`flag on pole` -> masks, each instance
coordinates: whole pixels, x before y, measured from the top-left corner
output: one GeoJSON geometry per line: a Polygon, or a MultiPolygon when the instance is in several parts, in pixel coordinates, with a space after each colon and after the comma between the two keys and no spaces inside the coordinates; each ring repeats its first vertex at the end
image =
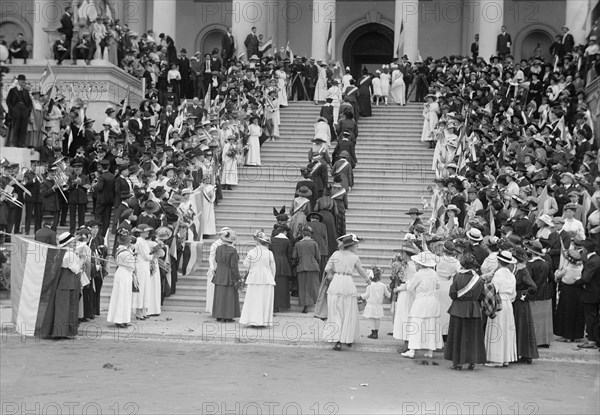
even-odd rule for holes
{"type": "Polygon", "coordinates": [[[328,36],[327,39],[327,52],[328,60],[334,59],[333,58],[333,22],[331,21],[330,23],[328,36]]]}
{"type": "Polygon", "coordinates": [[[40,78],[40,82],[39,86],[40,94],[44,94],[52,87],[51,83],[55,84],[56,82],[56,78],[53,72],[49,62],[48,62],[46,67],[40,78]]]}
{"type": "Polygon", "coordinates": [[[417,56],[417,62],[423,62],[423,60],[419,50],[418,49],[417,56]]]}
{"type": "Polygon", "coordinates": [[[204,99],[204,108],[208,111],[210,111],[211,105],[211,97],[212,91],[211,93],[212,86],[210,83],[204,99]]]}
{"type": "Polygon", "coordinates": [[[396,32],[395,41],[395,49],[394,54],[395,52],[394,58],[399,58],[403,56],[404,52],[405,34],[404,30],[403,21],[401,23],[400,30],[397,34],[396,32]]]}
{"type": "Polygon", "coordinates": [[[587,225],[587,217],[592,205],[592,200],[591,196],[587,190],[583,191],[582,212],[582,223],[584,227],[585,229],[587,225]]]}
{"type": "Polygon", "coordinates": [[[127,89],[127,91],[124,99],[122,102],[122,108],[120,112],[119,110],[119,118],[122,119],[123,119],[126,112],[128,105],[129,107],[130,93],[130,87],[128,84],[127,89]]]}
{"type": "MultiPolygon", "coordinates": [[[[57,247],[25,239],[15,235],[13,239],[13,244],[11,267],[11,283],[12,321],[15,325],[16,331],[23,335],[42,336],[42,324],[49,318],[53,316],[55,296],[63,258],[65,251],[57,247]]],[[[49,325],[54,325],[52,320],[49,325]]]]}
{"type": "Polygon", "coordinates": [[[286,53],[289,57],[291,62],[294,62],[294,55],[292,49],[290,47],[289,40],[286,47],[286,53]]]}
{"type": "Polygon", "coordinates": [[[262,53],[264,53],[268,51],[272,46],[273,48],[273,41],[272,36],[271,38],[261,46],[259,47],[259,51],[262,53]]]}

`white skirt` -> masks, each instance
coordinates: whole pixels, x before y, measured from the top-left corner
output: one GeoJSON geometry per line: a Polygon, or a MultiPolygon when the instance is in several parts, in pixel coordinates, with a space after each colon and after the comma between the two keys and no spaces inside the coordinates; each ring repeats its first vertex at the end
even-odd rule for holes
{"type": "Polygon", "coordinates": [[[240,324],[258,326],[273,326],[274,292],[274,285],[259,284],[251,284],[247,286],[246,294],[239,321],[240,324]]]}
{"type": "Polygon", "coordinates": [[[409,316],[410,310],[414,301],[414,295],[408,291],[400,291],[395,305],[394,323],[393,330],[393,337],[398,340],[404,341],[408,341],[407,332],[407,325],[409,321],[409,316]]]}
{"type": "Polygon", "coordinates": [[[248,150],[246,164],[252,166],[260,166],[261,164],[260,149],[259,136],[250,136],[248,139],[248,150]]]}
{"type": "Polygon", "coordinates": [[[132,301],[132,275],[133,271],[122,267],[118,267],[114,275],[113,285],[109,305],[107,317],[108,322],[120,324],[130,323],[131,319],[132,301]]]}
{"type": "Polygon", "coordinates": [[[363,312],[363,318],[379,319],[383,317],[384,316],[384,312],[383,305],[381,304],[376,304],[368,303],[368,301],[363,312]]]}
{"type": "Polygon", "coordinates": [[[485,337],[486,357],[488,361],[496,363],[505,363],[517,361],[516,331],[512,303],[507,299],[502,298],[502,310],[499,311],[494,319],[488,319],[486,324],[485,337]]]}
{"type": "Polygon", "coordinates": [[[209,274],[207,277],[206,297],[206,301],[205,312],[210,313],[212,313],[213,304],[214,296],[214,285],[212,282],[212,276],[209,274]]]}
{"type": "Polygon", "coordinates": [[[151,274],[151,275],[147,282],[144,301],[148,315],[159,315],[161,312],[161,281],[159,269],[156,263],[156,268],[155,272],[151,274]]]}
{"type": "Polygon", "coordinates": [[[335,274],[327,291],[328,319],[324,327],[324,341],[329,342],[338,342],[350,344],[354,342],[359,333],[359,319],[357,297],[357,291],[352,276],[341,274],[335,274]]]}
{"type": "Polygon", "coordinates": [[[443,348],[443,341],[439,321],[439,317],[422,318],[414,317],[410,317],[406,329],[406,333],[409,349],[416,350],[420,349],[435,350],[443,348]]]}

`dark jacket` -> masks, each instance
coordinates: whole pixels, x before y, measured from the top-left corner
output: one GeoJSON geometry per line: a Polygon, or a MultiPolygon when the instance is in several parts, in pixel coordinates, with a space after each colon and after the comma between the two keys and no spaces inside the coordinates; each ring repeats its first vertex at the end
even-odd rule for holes
{"type": "Polygon", "coordinates": [[[113,204],[115,199],[115,178],[113,174],[106,171],[100,175],[97,183],[94,188],[97,194],[97,203],[101,205],[113,204]]]}
{"type": "Polygon", "coordinates": [[[286,238],[280,238],[272,237],[271,242],[271,246],[270,248],[273,253],[275,261],[276,267],[276,277],[288,277],[292,276],[291,264],[292,252],[292,246],[290,240],[286,238]]]}
{"type": "Polygon", "coordinates": [[[40,188],[40,194],[42,197],[42,211],[55,212],[59,210],[59,197],[58,190],[52,189],[55,183],[47,179],[41,183],[40,188]]]}
{"type": "Polygon", "coordinates": [[[584,265],[581,279],[575,282],[575,285],[583,286],[583,291],[581,295],[580,302],[588,304],[596,304],[600,303],[600,257],[595,252],[591,257],[584,262],[584,265]]]}
{"type": "Polygon", "coordinates": [[[292,257],[294,261],[298,261],[298,264],[296,268],[296,272],[318,272],[320,269],[319,263],[321,254],[317,242],[311,239],[306,241],[304,239],[297,242],[294,247],[292,257]]]}
{"type": "Polygon", "coordinates": [[[55,231],[51,229],[46,227],[42,227],[37,232],[36,230],[34,239],[39,242],[44,243],[55,246],[57,245],[57,236],[55,231]]]}
{"type": "Polygon", "coordinates": [[[460,297],[458,297],[458,291],[459,291],[468,285],[472,278],[471,272],[463,273],[459,272],[454,277],[449,293],[450,297],[453,301],[448,311],[451,316],[462,318],[480,318],[482,317],[480,302],[484,297],[483,282],[480,278],[471,289],[467,293],[460,297]]]}
{"type": "Polygon", "coordinates": [[[233,246],[224,244],[218,247],[215,254],[215,259],[217,266],[212,282],[216,285],[221,285],[228,286],[233,285],[236,281],[240,279],[239,266],[238,268],[239,256],[237,251],[233,246]]]}
{"type": "Polygon", "coordinates": [[[82,174],[80,177],[83,183],[77,185],[72,182],[78,177],[74,174],[70,176],[68,184],[69,184],[69,189],[68,200],[69,204],[87,204],[88,200],[88,196],[87,189],[82,186],[90,185],[90,180],[88,175],[82,174]]]}
{"type": "Polygon", "coordinates": [[[114,199],[114,207],[118,206],[123,200],[127,200],[131,195],[133,189],[130,189],[130,185],[124,177],[119,176],[115,178],[114,185],[115,198],[114,199]]]}

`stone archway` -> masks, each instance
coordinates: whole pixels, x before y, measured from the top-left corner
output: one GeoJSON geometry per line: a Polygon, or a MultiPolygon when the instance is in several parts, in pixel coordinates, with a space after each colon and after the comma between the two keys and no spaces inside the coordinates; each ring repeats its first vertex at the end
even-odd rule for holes
{"type": "Polygon", "coordinates": [[[529,25],[518,32],[514,38],[514,46],[515,44],[514,56],[516,60],[527,59],[533,56],[534,50],[538,42],[541,42],[542,56],[547,60],[551,60],[549,49],[550,45],[554,42],[555,35],[561,31],[545,24],[539,23],[537,24],[529,25]]]}
{"type": "Polygon", "coordinates": [[[394,43],[394,35],[393,30],[382,24],[378,23],[367,23],[355,29],[349,34],[344,43],[342,56],[344,64],[349,67],[353,76],[357,79],[360,75],[362,68],[367,67],[370,72],[374,72],[375,68],[393,61],[394,57],[393,49],[394,43]]]}
{"type": "Polygon", "coordinates": [[[4,34],[4,39],[8,45],[16,39],[17,33],[23,33],[24,37],[28,44],[28,49],[31,57],[32,47],[32,42],[33,32],[31,26],[26,22],[22,20],[9,17],[3,18],[0,22],[0,33],[4,34]]]}
{"type": "Polygon", "coordinates": [[[214,48],[221,49],[221,40],[225,35],[227,31],[227,26],[223,25],[215,24],[206,27],[197,35],[195,45],[195,49],[192,53],[199,51],[203,55],[207,53],[211,53],[214,48]]]}

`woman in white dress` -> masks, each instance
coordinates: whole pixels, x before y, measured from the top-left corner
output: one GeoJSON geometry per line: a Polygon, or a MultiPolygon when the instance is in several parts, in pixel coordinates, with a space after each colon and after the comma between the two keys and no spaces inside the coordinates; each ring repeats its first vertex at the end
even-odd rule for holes
{"type": "Polygon", "coordinates": [[[275,90],[271,90],[268,95],[265,104],[265,118],[267,134],[270,140],[273,141],[279,138],[280,113],[279,106],[278,92],[275,90]]]}
{"type": "Polygon", "coordinates": [[[275,74],[277,78],[278,94],[279,103],[281,107],[288,107],[287,84],[287,74],[283,69],[282,65],[278,65],[277,70],[276,69],[275,74]]]}
{"type": "Polygon", "coordinates": [[[391,82],[390,95],[393,102],[399,105],[405,105],[405,95],[406,91],[405,90],[406,86],[403,79],[403,73],[401,72],[396,64],[392,64],[391,67],[393,69],[391,77],[391,82]]]}
{"type": "Polygon", "coordinates": [[[246,166],[261,166],[260,147],[260,143],[259,138],[262,134],[262,129],[259,124],[259,120],[258,116],[252,116],[250,119],[250,123],[248,127],[249,132],[248,143],[248,150],[246,162],[246,166]]]}
{"type": "Polygon", "coordinates": [[[275,260],[273,254],[269,249],[270,239],[264,232],[260,231],[255,234],[257,245],[249,251],[243,263],[249,272],[246,279],[247,288],[239,322],[240,324],[258,327],[271,326],[273,322],[275,275],[276,269],[275,260]]]}
{"type": "Polygon", "coordinates": [[[391,79],[391,75],[389,72],[389,65],[383,65],[382,68],[382,72],[379,77],[381,85],[382,95],[384,102],[384,103],[387,107],[388,104],[388,99],[390,92],[391,79]]]}
{"type": "Polygon", "coordinates": [[[113,323],[120,328],[125,328],[130,324],[132,307],[132,287],[134,283],[134,275],[136,259],[131,247],[131,238],[127,229],[123,228],[118,230],[119,247],[117,249],[116,257],[117,269],[114,275],[112,292],[109,305],[107,317],[108,322],[113,323]]]}
{"type": "Polygon", "coordinates": [[[315,94],[314,99],[316,105],[325,101],[327,97],[327,80],[326,63],[322,62],[323,61],[318,61],[319,68],[318,69],[318,77],[315,90],[315,94]]]}
{"type": "Polygon", "coordinates": [[[424,104],[423,113],[424,122],[422,131],[421,142],[429,142],[429,148],[434,148],[435,144],[433,133],[438,121],[439,105],[436,101],[437,101],[437,97],[430,93],[427,97],[427,103],[424,104]]]}
{"type": "Polygon", "coordinates": [[[135,311],[137,320],[145,320],[148,318],[147,313],[147,306],[146,302],[148,297],[147,291],[150,278],[150,264],[153,259],[149,245],[147,240],[149,233],[153,228],[145,224],[141,224],[131,232],[138,235],[135,245],[136,259],[136,273],[138,284],[138,292],[133,294],[133,302],[132,307],[135,311]]]}
{"type": "Polygon", "coordinates": [[[325,267],[326,277],[330,282],[327,291],[328,320],[324,328],[324,342],[335,342],[334,350],[340,351],[342,342],[351,347],[359,334],[359,321],[357,297],[357,290],[352,276],[356,271],[368,284],[371,280],[363,268],[360,259],[356,253],[359,240],[355,234],[348,234],[337,238],[339,250],[333,253],[325,267]]]}
{"type": "Polygon", "coordinates": [[[200,188],[202,195],[202,207],[201,218],[200,216],[202,234],[211,236],[216,234],[216,222],[214,206],[216,198],[216,187],[211,182],[211,177],[203,177],[203,182],[200,188]]]}
{"type": "Polygon", "coordinates": [[[221,181],[224,190],[232,190],[231,185],[238,185],[238,177],[237,152],[236,137],[233,135],[229,135],[227,139],[222,151],[222,170],[221,181]]]}
{"type": "Polygon", "coordinates": [[[398,279],[401,283],[393,290],[397,295],[396,301],[394,305],[393,337],[403,343],[398,351],[402,353],[408,349],[407,327],[409,319],[410,310],[414,301],[414,293],[405,289],[401,289],[402,285],[406,285],[409,280],[411,280],[416,272],[416,267],[414,263],[411,259],[411,255],[415,255],[420,252],[417,246],[409,241],[404,241],[401,247],[394,251],[398,252],[392,262],[392,277],[398,279]]]}
{"type": "Polygon", "coordinates": [[[486,358],[491,363],[486,363],[486,366],[497,367],[508,366],[510,362],[517,361],[516,329],[512,303],[516,297],[516,279],[511,268],[517,263],[509,251],[502,251],[497,256],[499,268],[495,272],[491,282],[494,286],[501,299],[502,308],[499,310],[494,318],[488,318],[485,333],[486,358]]]}
{"type": "Polygon", "coordinates": [[[339,111],[342,100],[342,92],[339,86],[338,81],[334,80],[332,82],[332,86],[328,89],[326,98],[332,98],[333,113],[334,112],[333,116],[333,120],[334,124],[337,124],[339,116],[339,111]]]}
{"type": "Polygon", "coordinates": [[[453,282],[453,278],[461,267],[460,262],[456,257],[457,250],[455,245],[452,240],[448,240],[443,245],[443,255],[435,258],[437,264],[435,269],[439,278],[439,289],[435,292],[440,304],[440,325],[444,342],[448,334],[450,321],[450,314],[447,312],[452,304],[452,300],[450,296],[450,288],[453,282]]]}
{"type": "Polygon", "coordinates": [[[372,80],[373,102],[375,105],[379,106],[380,99],[382,98],[383,94],[381,86],[381,82],[380,78],[381,72],[380,70],[376,70],[375,75],[372,80]]]}
{"type": "Polygon", "coordinates": [[[408,326],[410,329],[407,334],[409,351],[402,353],[402,357],[414,358],[416,350],[423,349],[429,350],[423,356],[432,359],[434,350],[443,348],[443,343],[440,325],[440,305],[436,296],[436,292],[439,286],[439,279],[436,271],[433,269],[436,265],[435,256],[430,252],[422,252],[411,257],[412,261],[416,264],[417,271],[412,279],[407,282],[405,289],[415,293],[415,298],[409,314],[409,319],[408,326]]]}

